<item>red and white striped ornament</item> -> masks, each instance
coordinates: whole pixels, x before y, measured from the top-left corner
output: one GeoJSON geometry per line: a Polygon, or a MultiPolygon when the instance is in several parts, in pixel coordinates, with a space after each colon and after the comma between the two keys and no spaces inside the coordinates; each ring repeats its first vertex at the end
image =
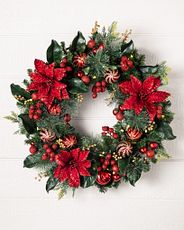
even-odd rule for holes
{"type": "Polygon", "coordinates": [[[122,141],[117,147],[117,150],[116,148],[118,156],[123,157],[129,156],[132,152],[133,147],[132,146],[130,142],[126,141],[122,141]]]}
{"type": "Polygon", "coordinates": [[[104,76],[105,78],[105,80],[106,82],[111,84],[115,82],[119,79],[120,76],[118,70],[107,70],[104,76]]]}

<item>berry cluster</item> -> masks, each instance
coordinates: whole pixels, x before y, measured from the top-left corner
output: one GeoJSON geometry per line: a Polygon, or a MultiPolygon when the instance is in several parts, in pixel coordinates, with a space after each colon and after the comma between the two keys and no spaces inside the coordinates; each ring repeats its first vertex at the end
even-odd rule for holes
{"type": "Polygon", "coordinates": [[[45,151],[42,156],[42,160],[50,160],[51,162],[55,161],[55,157],[57,149],[58,149],[58,145],[55,143],[50,146],[49,144],[44,144],[43,147],[45,151]]]}
{"type": "Polygon", "coordinates": [[[98,50],[106,48],[105,47],[103,43],[97,44],[95,40],[91,39],[90,39],[87,44],[87,47],[90,49],[92,49],[92,53],[95,54],[96,54],[98,50]]]}
{"type": "Polygon", "coordinates": [[[140,152],[143,154],[147,154],[145,155],[149,158],[153,158],[155,155],[155,151],[154,150],[159,146],[158,143],[154,142],[150,142],[152,143],[149,143],[148,147],[145,146],[140,148],[140,152]]]}
{"type": "Polygon", "coordinates": [[[90,77],[86,75],[85,74],[83,71],[79,71],[78,70],[77,75],[87,86],[90,82],[90,77]]]}
{"type": "Polygon", "coordinates": [[[39,102],[37,102],[36,105],[31,105],[29,109],[29,117],[30,119],[39,120],[42,114],[41,105],[43,105],[39,102]]]}
{"type": "Polygon", "coordinates": [[[101,81],[96,82],[96,83],[92,88],[92,97],[95,98],[96,98],[98,93],[103,92],[105,92],[106,88],[106,84],[105,80],[103,80],[100,82],[101,81]]]}
{"type": "Polygon", "coordinates": [[[117,117],[115,118],[119,121],[122,121],[124,117],[123,118],[123,114],[120,109],[116,108],[113,110],[113,114],[117,117]]]}
{"type": "Polygon", "coordinates": [[[118,139],[119,137],[119,136],[114,130],[114,129],[107,126],[103,126],[102,129],[103,132],[102,133],[101,132],[102,136],[107,136],[107,135],[111,136],[115,139],[118,139]]]}
{"type": "Polygon", "coordinates": [[[71,72],[72,71],[72,67],[67,65],[68,60],[67,59],[65,56],[61,61],[60,66],[61,67],[60,70],[62,70],[62,77],[65,77],[67,74],[67,72],[71,72]]]}
{"type": "Polygon", "coordinates": [[[37,153],[38,150],[34,143],[31,143],[31,145],[29,149],[30,152],[33,156],[36,152],[37,153]]]}
{"type": "Polygon", "coordinates": [[[122,71],[127,71],[132,68],[134,67],[132,60],[131,60],[125,56],[122,56],[121,59],[121,63],[120,63],[122,71]]]}

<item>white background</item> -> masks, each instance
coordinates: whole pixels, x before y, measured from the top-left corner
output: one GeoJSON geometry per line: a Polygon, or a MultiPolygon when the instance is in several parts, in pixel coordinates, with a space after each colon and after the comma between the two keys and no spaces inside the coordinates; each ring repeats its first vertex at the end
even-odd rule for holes
{"type": "MultiPolygon", "coordinates": [[[[120,229],[137,230],[184,230],[184,141],[183,120],[184,114],[183,107],[184,103],[183,96],[184,54],[184,4],[182,0],[169,1],[153,0],[126,1],[114,0],[73,1],[69,0],[33,0],[29,1],[21,0],[0,0],[0,128],[0,230],[15,230],[60,229],[69,230],[73,229],[84,230],[116,230],[120,229]],[[52,38],[59,41],[64,40],[69,43],[79,29],[86,35],[90,33],[95,20],[99,20],[99,24],[108,26],[113,20],[118,21],[120,31],[127,29],[133,29],[132,37],[137,48],[146,53],[148,63],[155,64],[166,59],[172,70],[170,74],[170,83],[167,88],[172,94],[173,110],[176,114],[175,119],[172,125],[177,136],[177,140],[165,144],[172,155],[171,159],[154,166],[151,172],[143,175],[142,179],[137,184],[135,188],[127,184],[123,184],[118,190],[111,190],[106,194],[101,194],[94,188],[78,191],[73,199],[69,193],[63,200],[57,201],[57,193],[46,194],[45,189],[45,181],[38,182],[34,179],[36,171],[22,168],[22,161],[28,153],[28,147],[23,144],[24,137],[11,134],[18,128],[2,118],[13,110],[17,111],[14,100],[10,94],[9,86],[11,82],[20,83],[26,76],[26,69],[33,67],[34,58],[40,58],[45,59],[45,52],[52,38]]],[[[89,134],[99,133],[102,125],[113,124],[114,120],[110,108],[106,107],[102,96],[92,103],[88,100],[83,104],[82,109],[75,122],[82,131],[89,134]]]]}

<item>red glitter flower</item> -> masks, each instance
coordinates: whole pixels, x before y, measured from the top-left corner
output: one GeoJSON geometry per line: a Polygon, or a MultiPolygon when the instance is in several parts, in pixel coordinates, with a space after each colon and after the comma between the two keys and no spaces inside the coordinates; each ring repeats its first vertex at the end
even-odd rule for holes
{"type": "Polygon", "coordinates": [[[157,111],[155,104],[155,103],[159,103],[165,101],[166,99],[170,94],[166,92],[160,91],[156,91],[159,86],[161,85],[161,81],[159,77],[150,76],[148,77],[142,82],[137,78],[135,76],[131,75],[130,77],[131,81],[126,81],[119,84],[120,89],[122,93],[130,95],[119,108],[123,111],[125,110],[129,110],[133,109],[136,113],[136,114],[140,114],[144,107],[149,115],[151,121],[153,121],[157,111]]]}
{"type": "Polygon", "coordinates": [[[54,177],[59,179],[60,182],[68,180],[67,181],[70,187],[78,187],[80,184],[80,175],[83,176],[90,176],[90,174],[88,170],[87,169],[91,167],[91,163],[87,158],[89,154],[89,151],[82,151],[78,148],[77,148],[70,151],[67,151],[61,150],[60,154],[56,155],[56,162],[58,165],[54,173],[54,177]]]}
{"type": "Polygon", "coordinates": [[[43,101],[48,108],[52,105],[53,101],[55,98],[59,100],[66,99],[70,98],[66,89],[67,85],[61,82],[62,79],[66,76],[66,72],[65,68],[54,68],[54,63],[52,64],[47,64],[41,60],[35,59],[35,70],[34,72],[30,72],[30,76],[32,81],[26,90],[31,91],[38,91],[34,94],[36,95],[36,99],[43,101]]]}

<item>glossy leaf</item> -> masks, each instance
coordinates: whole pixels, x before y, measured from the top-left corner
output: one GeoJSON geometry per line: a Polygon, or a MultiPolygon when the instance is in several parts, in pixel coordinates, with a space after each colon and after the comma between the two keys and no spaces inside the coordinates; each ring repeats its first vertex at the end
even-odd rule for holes
{"type": "Polygon", "coordinates": [[[53,176],[49,177],[49,179],[47,180],[46,187],[46,191],[49,192],[49,191],[54,189],[58,182],[58,179],[57,178],[53,178],[53,176]]]}
{"type": "Polygon", "coordinates": [[[23,97],[27,100],[31,98],[30,92],[29,94],[25,89],[24,89],[18,85],[12,84],[10,86],[12,95],[15,96],[19,96],[19,95],[23,97]]]}
{"type": "Polygon", "coordinates": [[[63,43],[60,45],[56,42],[58,41],[52,40],[51,43],[52,44],[48,47],[47,52],[47,61],[49,64],[54,62],[55,63],[58,65],[60,64],[61,60],[65,55],[63,43]]]}
{"type": "Polygon", "coordinates": [[[72,43],[70,49],[72,52],[76,52],[81,53],[85,51],[86,47],[86,41],[84,37],[80,31],[79,31],[76,37],[74,38],[72,43]]]}
{"type": "Polygon", "coordinates": [[[41,155],[39,154],[34,154],[36,155],[31,155],[27,156],[25,160],[24,161],[24,167],[28,168],[32,168],[33,167],[41,161],[41,155]]]}
{"type": "Polygon", "coordinates": [[[34,133],[35,132],[37,127],[35,121],[30,119],[28,114],[21,114],[17,117],[21,118],[23,125],[26,131],[30,134],[34,133]]]}
{"type": "Polygon", "coordinates": [[[118,160],[118,165],[121,173],[123,173],[129,162],[129,159],[127,158],[123,158],[125,159],[118,160]]]}
{"type": "Polygon", "coordinates": [[[80,93],[84,93],[88,92],[88,87],[82,82],[84,81],[82,81],[78,78],[72,78],[69,82],[70,89],[69,92],[73,94],[80,93]]]}
{"type": "Polygon", "coordinates": [[[172,129],[168,123],[164,122],[163,121],[160,125],[160,127],[158,129],[159,134],[162,139],[168,140],[172,140],[176,138],[176,137],[173,133],[172,129]]]}
{"type": "Polygon", "coordinates": [[[130,42],[122,44],[121,49],[121,50],[123,53],[127,53],[131,52],[134,48],[134,45],[132,39],[130,42]]]}

